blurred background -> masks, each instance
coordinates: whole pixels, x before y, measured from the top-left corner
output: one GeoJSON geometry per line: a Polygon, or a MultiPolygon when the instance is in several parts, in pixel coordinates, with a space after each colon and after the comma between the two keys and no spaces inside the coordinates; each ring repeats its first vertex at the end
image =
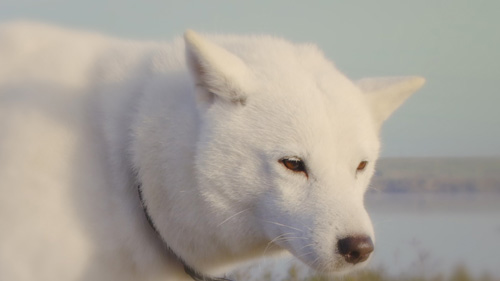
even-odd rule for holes
{"type": "MultiPolygon", "coordinates": [[[[190,28],[201,32],[251,34],[270,34],[298,42],[315,42],[342,72],[353,79],[371,76],[406,75],[421,75],[427,79],[426,85],[403,105],[383,127],[382,136],[383,150],[377,173],[366,200],[377,233],[377,249],[368,270],[349,278],[356,280],[402,280],[406,278],[420,278],[424,280],[500,280],[500,92],[497,86],[500,75],[500,1],[430,1],[402,1],[398,0],[360,1],[244,1],[90,0],[0,0],[0,23],[19,19],[47,22],[63,26],[94,31],[121,38],[168,41],[190,28]]],[[[320,280],[292,258],[266,260],[235,272],[234,276],[248,280],[320,280]]]]}

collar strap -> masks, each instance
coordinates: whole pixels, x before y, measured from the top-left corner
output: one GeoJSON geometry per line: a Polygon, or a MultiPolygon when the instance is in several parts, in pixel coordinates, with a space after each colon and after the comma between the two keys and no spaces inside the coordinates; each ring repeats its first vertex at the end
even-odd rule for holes
{"type": "Polygon", "coordinates": [[[162,242],[165,247],[170,253],[174,255],[179,262],[183,265],[185,271],[193,280],[198,281],[232,281],[229,279],[206,276],[199,272],[194,269],[185,263],[183,259],[176,254],[166,243],[161,236],[148,212],[147,207],[143,198],[141,185],[139,183],[138,188],[138,193],[141,204],[147,221],[153,230],[162,242]]]}

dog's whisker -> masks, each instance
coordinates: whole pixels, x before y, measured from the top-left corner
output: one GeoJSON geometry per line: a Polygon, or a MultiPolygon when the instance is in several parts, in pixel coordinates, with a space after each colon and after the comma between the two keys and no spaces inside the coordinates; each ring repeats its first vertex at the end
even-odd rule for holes
{"type": "Polygon", "coordinates": [[[313,243],[309,243],[311,244],[308,244],[300,248],[299,250],[301,250],[305,248],[310,247],[316,245],[313,243]]]}
{"type": "Polygon", "coordinates": [[[277,241],[280,241],[284,236],[289,235],[294,233],[285,233],[280,235],[279,235],[271,240],[266,246],[266,248],[264,250],[263,254],[264,256],[267,251],[271,246],[272,245],[277,241]]]}
{"type": "Polygon", "coordinates": [[[288,228],[302,232],[305,232],[301,229],[290,226],[280,223],[271,221],[263,220],[265,222],[273,224],[280,226],[286,227],[288,228]]]}
{"type": "Polygon", "coordinates": [[[240,214],[241,214],[246,211],[250,209],[251,208],[247,208],[243,210],[232,215],[217,225],[217,227],[219,227],[231,219],[235,217],[240,214]]]}
{"type": "Polygon", "coordinates": [[[296,258],[298,258],[312,254],[316,253],[313,251],[308,251],[310,252],[306,252],[296,256],[296,258]]]}

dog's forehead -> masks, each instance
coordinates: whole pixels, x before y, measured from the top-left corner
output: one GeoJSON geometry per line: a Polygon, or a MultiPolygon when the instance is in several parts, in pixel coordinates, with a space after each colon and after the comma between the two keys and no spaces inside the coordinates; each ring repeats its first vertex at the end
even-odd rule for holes
{"type": "Polygon", "coordinates": [[[273,59],[271,64],[265,63],[268,67],[263,70],[258,68],[257,77],[256,98],[261,100],[261,105],[271,111],[281,111],[274,113],[288,120],[294,120],[299,124],[306,124],[317,131],[327,131],[335,128],[340,129],[345,126],[350,127],[350,131],[355,131],[356,124],[367,123],[371,117],[371,113],[365,96],[356,85],[343,74],[315,48],[298,48],[299,51],[288,53],[273,59]]]}
{"type": "Polygon", "coordinates": [[[310,150],[312,147],[333,149],[346,143],[349,147],[356,147],[356,142],[361,146],[365,146],[364,150],[370,150],[371,143],[376,143],[377,139],[367,101],[365,97],[353,83],[334,68],[324,72],[308,73],[303,70],[299,71],[295,74],[291,71],[281,77],[268,77],[259,87],[256,105],[258,111],[260,124],[281,142],[291,142],[310,150]]]}

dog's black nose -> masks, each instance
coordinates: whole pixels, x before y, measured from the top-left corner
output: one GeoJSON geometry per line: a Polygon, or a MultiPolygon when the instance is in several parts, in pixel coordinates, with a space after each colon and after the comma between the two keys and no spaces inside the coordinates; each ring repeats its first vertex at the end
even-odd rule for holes
{"type": "Polygon", "coordinates": [[[369,236],[350,236],[339,240],[338,241],[337,246],[339,252],[345,259],[348,263],[356,264],[367,260],[370,255],[374,249],[374,244],[369,236]]]}

